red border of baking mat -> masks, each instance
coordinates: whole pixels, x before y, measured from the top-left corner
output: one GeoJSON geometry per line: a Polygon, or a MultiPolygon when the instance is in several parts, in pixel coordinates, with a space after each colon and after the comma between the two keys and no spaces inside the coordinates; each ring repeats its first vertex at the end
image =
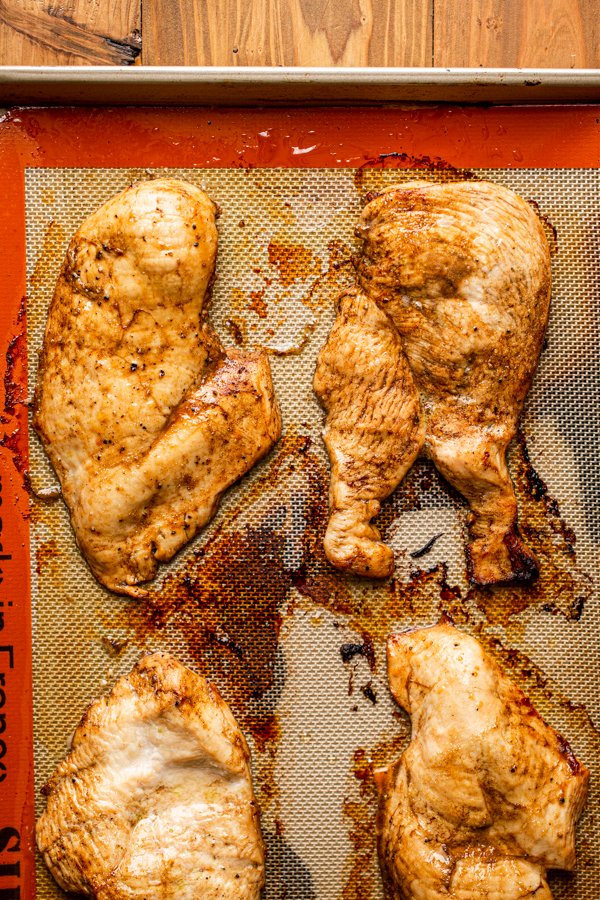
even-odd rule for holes
{"type": "Polygon", "coordinates": [[[25,215],[24,172],[27,167],[358,167],[365,166],[485,168],[594,168],[600,166],[600,107],[444,107],[409,108],[195,109],[16,109],[0,120],[0,244],[3,264],[0,300],[0,375],[4,380],[5,396],[0,454],[0,900],[29,900],[35,896],[31,626],[27,461],[27,374],[25,336],[25,215]]]}

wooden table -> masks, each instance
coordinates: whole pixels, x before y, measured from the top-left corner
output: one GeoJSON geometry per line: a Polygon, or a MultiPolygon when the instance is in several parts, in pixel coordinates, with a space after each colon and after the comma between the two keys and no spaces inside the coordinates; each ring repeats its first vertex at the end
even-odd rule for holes
{"type": "Polygon", "coordinates": [[[600,0],[0,0],[0,65],[106,64],[111,65],[233,65],[446,66],[600,68],[600,0]]]}

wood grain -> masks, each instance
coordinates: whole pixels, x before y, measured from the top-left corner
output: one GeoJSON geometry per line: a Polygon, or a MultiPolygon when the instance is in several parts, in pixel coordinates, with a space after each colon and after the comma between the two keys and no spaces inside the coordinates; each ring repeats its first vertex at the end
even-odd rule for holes
{"type": "Polygon", "coordinates": [[[187,0],[143,0],[143,65],[190,64],[202,65],[419,66],[431,65],[432,29],[432,0],[226,0],[201,0],[194,2],[187,0]]]}
{"type": "Polygon", "coordinates": [[[436,66],[539,67],[573,68],[578,67],[600,67],[600,6],[597,0],[435,0],[434,21],[433,59],[436,66]]]}
{"type": "Polygon", "coordinates": [[[139,55],[141,48],[141,0],[64,0],[60,3],[41,0],[0,0],[0,62],[4,65],[132,64],[139,55]]]}
{"type": "Polygon", "coordinates": [[[470,66],[579,67],[600,68],[600,0],[0,0],[0,64],[7,65],[105,64],[127,65],[135,61],[150,65],[271,65],[470,66]]]}

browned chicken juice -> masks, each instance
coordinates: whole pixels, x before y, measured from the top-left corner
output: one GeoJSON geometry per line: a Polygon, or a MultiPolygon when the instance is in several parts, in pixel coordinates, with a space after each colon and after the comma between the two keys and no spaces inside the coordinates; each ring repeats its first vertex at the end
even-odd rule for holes
{"type": "MultiPolygon", "coordinates": [[[[385,656],[387,637],[450,615],[461,633],[473,634],[592,774],[590,796],[577,830],[577,865],[570,874],[552,872],[552,865],[573,865],[564,856],[549,863],[548,889],[554,897],[596,898],[599,875],[595,858],[599,739],[592,723],[597,711],[598,619],[591,581],[598,526],[593,496],[598,487],[592,438],[598,393],[594,301],[598,295],[597,110],[553,107],[517,109],[109,111],[67,110],[15,112],[0,126],[6,204],[0,222],[8,259],[3,326],[6,358],[2,485],[2,670],[6,735],[2,737],[3,810],[0,889],[22,897],[56,898],[63,895],[38,856],[35,887],[33,824],[46,805],[41,789],[68,753],[68,741],[90,701],[107,694],[149,651],[165,652],[217,686],[248,743],[266,853],[265,897],[380,898],[383,891],[376,846],[378,801],[373,772],[396,762],[407,744],[410,722],[389,693],[385,656]],[[339,308],[355,329],[343,352],[373,333],[395,358],[401,399],[413,398],[421,330],[451,365],[462,352],[465,421],[470,421],[472,386],[492,447],[508,443],[542,341],[544,288],[529,320],[505,302],[513,342],[488,346],[504,360],[478,377],[480,331],[463,335],[422,312],[414,332],[402,306],[403,285],[381,300],[385,244],[355,236],[356,224],[373,213],[377,235],[381,198],[408,198],[414,180],[427,182],[413,197],[467,182],[473,202],[459,201],[456,214],[478,241],[490,240],[505,188],[527,203],[515,213],[544,232],[552,253],[552,302],[544,349],[507,458],[518,511],[518,533],[498,545],[522,575],[506,587],[476,583],[476,552],[468,565],[469,520],[455,468],[438,475],[429,459],[418,459],[387,498],[374,490],[379,512],[366,507],[362,521],[378,531],[387,571],[380,580],[336,569],[326,557],[331,467],[321,435],[325,417],[310,384],[339,308]],[[122,191],[173,178],[219,205],[218,252],[210,293],[193,301],[207,313],[201,330],[181,307],[182,329],[163,323],[173,338],[147,346],[155,325],[136,331],[140,317],[93,292],[99,266],[110,265],[125,277],[127,221],[106,236],[107,252],[79,228],[122,191]],[[107,484],[125,506],[148,490],[174,502],[178,521],[161,523],[156,556],[118,555],[119,582],[147,595],[126,599],[98,583],[77,544],[65,502],[45,450],[28,423],[48,315],[62,269],[70,280],[60,290],[83,290],[82,322],[57,337],[53,367],[52,413],[44,428],[79,407],[83,441],[75,449],[91,458],[94,444],[113,471],[107,484]],[[134,461],[152,442],[143,432],[149,407],[161,432],[161,384],[184,396],[202,368],[198,354],[212,357],[204,392],[241,380],[239,399],[227,394],[234,418],[245,397],[274,395],[282,413],[282,437],[277,441],[273,406],[265,410],[266,432],[248,428],[249,442],[271,450],[258,462],[237,443],[219,457],[220,505],[188,524],[180,519],[200,481],[180,479],[167,463],[165,484],[134,461]],[[121,366],[96,399],[109,421],[94,418],[94,395],[79,372],[93,378],[102,341],[92,340],[103,306],[120,310],[121,366]],[[63,270],[69,243],[78,232],[95,249],[63,270]],[[271,371],[271,384],[233,368],[240,357],[271,371]],[[121,397],[124,426],[111,419],[110,393],[121,397]],[[152,582],[127,581],[127,566],[151,576],[165,559],[152,582]],[[489,189],[479,230],[470,213],[489,189]],[[387,303],[398,306],[397,314],[377,319],[387,303]],[[170,380],[160,354],[181,373],[170,380]],[[368,314],[358,307],[357,287],[368,300],[368,314]],[[539,577],[522,561],[535,556],[539,577]]],[[[438,410],[449,404],[456,381],[440,371],[434,386],[417,385],[422,425],[405,417],[410,461],[435,410],[429,392],[450,385],[438,410]]],[[[498,516],[511,534],[515,508],[509,492],[483,516],[498,516]]],[[[535,248],[503,230],[518,259],[536,260],[535,248]]],[[[119,546],[83,519],[95,551],[119,546]]],[[[485,284],[485,256],[466,253],[471,276],[485,284]]],[[[88,516],[102,492],[90,470],[79,486],[89,489],[88,516]]],[[[445,264],[440,276],[442,302],[458,282],[445,264]]],[[[366,445],[386,459],[385,445],[371,437],[366,445]]],[[[173,258],[167,245],[158,248],[166,271],[173,258]]],[[[156,525],[140,512],[138,535],[156,525]]],[[[409,237],[403,238],[402,258],[413,259],[409,237]]],[[[201,254],[192,239],[177,251],[201,254]]]]}

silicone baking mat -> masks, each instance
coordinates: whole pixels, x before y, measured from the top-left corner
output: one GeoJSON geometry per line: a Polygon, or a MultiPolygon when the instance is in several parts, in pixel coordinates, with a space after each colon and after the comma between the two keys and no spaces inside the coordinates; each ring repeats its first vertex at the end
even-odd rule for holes
{"type": "MultiPolygon", "coordinates": [[[[284,421],[282,440],[259,466],[227,493],[213,522],[171,563],[163,566],[148,601],[133,601],[111,594],[96,583],[76,548],[54,475],[34,434],[30,434],[28,464],[18,431],[9,430],[20,400],[19,329],[13,339],[8,376],[7,450],[11,450],[13,471],[25,474],[31,500],[27,523],[32,610],[34,793],[38,813],[42,805],[41,787],[67,749],[69,737],[90,700],[108,689],[146,651],[164,648],[218,684],[249,740],[268,856],[266,897],[372,900],[384,896],[375,853],[373,767],[397,758],[409,737],[410,723],[387,694],[384,638],[395,630],[435,622],[443,611],[485,643],[592,771],[590,801],[579,828],[577,872],[550,875],[555,897],[595,900],[600,894],[599,811],[600,738],[592,720],[600,713],[600,616],[593,584],[599,525],[598,433],[600,402],[598,339],[600,275],[598,190],[600,171],[592,166],[539,168],[549,160],[525,165],[523,111],[512,110],[512,119],[483,114],[477,130],[484,144],[491,129],[496,135],[468,171],[441,160],[444,128],[456,131],[453,161],[466,165],[455,120],[394,111],[394,151],[381,152],[382,136],[362,135],[364,156],[351,160],[339,114],[294,140],[282,112],[271,127],[234,136],[247,152],[234,168],[224,157],[192,167],[189,153],[145,161],[140,165],[34,165],[24,166],[27,298],[25,303],[29,396],[33,388],[48,306],[69,239],[84,217],[133,181],[166,174],[199,184],[219,205],[219,251],[211,319],[225,345],[267,349],[284,421]],[[332,324],[334,298],[353,278],[353,257],[360,248],[353,231],[366,193],[416,175],[423,179],[487,178],[512,188],[537,207],[552,248],[554,289],[548,337],[518,437],[511,450],[511,469],[519,500],[521,530],[541,561],[540,581],[531,588],[474,589],[466,582],[464,550],[465,505],[428,463],[421,460],[383,508],[378,524],[397,555],[395,576],[384,584],[350,578],[329,567],[320,548],[327,514],[328,465],[320,435],[323,417],[311,388],[316,356],[332,324]],[[421,128],[419,153],[403,131],[407,119],[421,128]],[[339,156],[331,158],[332,137],[338,137],[339,156]]],[[[39,860],[35,896],[13,870],[7,888],[21,880],[24,897],[55,898],[63,896],[39,860]]],[[[474,126],[470,117],[462,123],[463,134],[474,126]]]]}

